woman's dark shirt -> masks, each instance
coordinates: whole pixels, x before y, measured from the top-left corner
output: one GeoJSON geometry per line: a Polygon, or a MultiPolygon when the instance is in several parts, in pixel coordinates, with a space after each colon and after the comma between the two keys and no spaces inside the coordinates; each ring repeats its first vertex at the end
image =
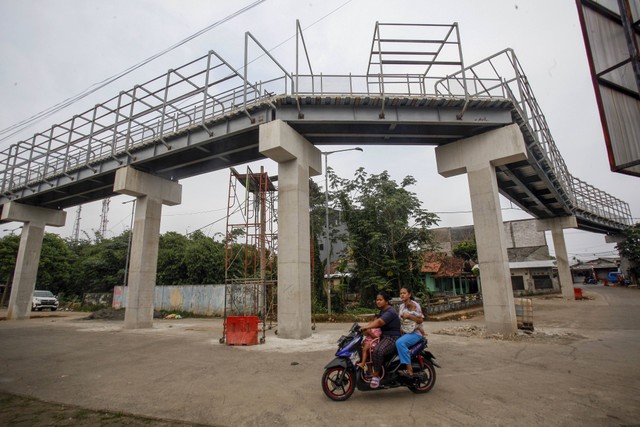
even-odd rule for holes
{"type": "Polygon", "coordinates": [[[401,336],[401,323],[400,319],[395,310],[392,306],[388,306],[388,308],[379,312],[379,317],[386,323],[380,327],[383,336],[401,336]]]}

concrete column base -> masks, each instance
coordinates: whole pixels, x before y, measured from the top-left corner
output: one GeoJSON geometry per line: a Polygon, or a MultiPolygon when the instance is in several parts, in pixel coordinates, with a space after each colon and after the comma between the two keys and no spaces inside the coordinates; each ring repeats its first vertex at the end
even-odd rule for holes
{"type": "Polygon", "coordinates": [[[278,315],[278,337],[288,339],[303,339],[311,336],[311,287],[309,195],[309,177],[321,173],[321,152],[284,122],[277,120],[260,126],[260,152],[278,163],[278,315]]]}
{"type": "Polygon", "coordinates": [[[538,220],[537,225],[538,231],[551,231],[555,251],[560,284],[562,294],[564,299],[575,301],[575,294],[573,288],[573,281],[570,269],[569,261],[563,231],[564,228],[577,228],[577,219],[572,216],[570,217],[562,217],[538,220]]]}
{"type": "Polygon", "coordinates": [[[517,326],[504,229],[501,212],[495,167],[526,159],[526,151],[522,135],[516,124],[502,128],[436,148],[436,157],[439,173],[446,177],[467,173],[469,184],[482,287],[485,322],[488,333],[509,336],[515,333],[517,326]]]}
{"type": "Polygon", "coordinates": [[[153,326],[153,316],[161,217],[163,204],[174,205],[181,203],[181,185],[177,183],[138,171],[130,166],[117,171],[114,186],[114,192],[136,196],[136,201],[133,232],[130,251],[130,259],[128,276],[127,305],[124,325],[125,329],[134,329],[149,328],[153,326]]]}
{"type": "Polygon", "coordinates": [[[66,212],[25,205],[14,202],[10,202],[3,206],[0,221],[14,221],[23,222],[20,244],[18,251],[10,296],[7,316],[7,320],[21,320],[30,318],[33,293],[35,288],[43,239],[46,225],[58,227],[64,226],[66,219],[66,212]]]}

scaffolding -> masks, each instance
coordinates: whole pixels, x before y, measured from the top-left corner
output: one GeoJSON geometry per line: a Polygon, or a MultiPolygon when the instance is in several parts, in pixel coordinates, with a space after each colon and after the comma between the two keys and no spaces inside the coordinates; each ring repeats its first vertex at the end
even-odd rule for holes
{"type": "Polygon", "coordinates": [[[262,335],[259,343],[264,343],[268,320],[270,330],[275,319],[277,274],[276,267],[277,232],[276,227],[276,199],[277,191],[272,180],[261,166],[260,173],[254,173],[247,166],[247,172],[242,174],[231,168],[230,173],[225,241],[225,292],[223,337],[219,341],[228,343],[229,325],[228,319],[233,316],[256,316],[262,324],[262,335]]]}

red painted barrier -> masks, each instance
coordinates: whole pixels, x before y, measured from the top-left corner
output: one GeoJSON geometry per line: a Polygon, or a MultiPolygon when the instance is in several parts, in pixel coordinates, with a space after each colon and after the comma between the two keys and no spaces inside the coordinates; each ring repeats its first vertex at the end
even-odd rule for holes
{"type": "Polygon", "coordinates": [[[254,345],[258,344],[258,332],[259,318],[256,316],[228,316],[225,323],[226,329],[226,341],[227,345],[254,345]]]}

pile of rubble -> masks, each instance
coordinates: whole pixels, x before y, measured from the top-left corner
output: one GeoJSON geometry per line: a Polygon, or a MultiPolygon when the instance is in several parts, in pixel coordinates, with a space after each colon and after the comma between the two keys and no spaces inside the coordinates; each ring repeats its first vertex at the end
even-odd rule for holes
{"type": "Polygon", "coordinates": [[[509,341],[523,341],[535,343],[552,343],[565,344],[584,339],[585,337],[571,332],[559,330],[550,331],[540,330],[531,331],[525,330],[517,330],[516,334],[510,337],[505,337],[500,334],[488,334],[484,326],[470,325],[468,326],[459,326],[440,329],[432,332],[434,334],[468,337],[473,337],[509,341]]]}

